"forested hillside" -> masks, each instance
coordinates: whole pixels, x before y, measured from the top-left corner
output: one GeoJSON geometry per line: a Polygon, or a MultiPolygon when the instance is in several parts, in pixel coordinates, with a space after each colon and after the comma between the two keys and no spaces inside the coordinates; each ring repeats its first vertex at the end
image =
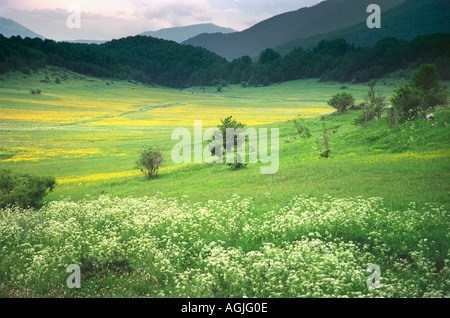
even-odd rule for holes
{"type": "Polygon", "coordinates": [[[441,32],[447,33],[450,32],[450,23],[448,22],[450,14],[450,1],[434,0],[409,0],[389,10],[385,7],[381,7],[381,28],[377,29],[368,29],[365,21],[348,28],[338,30],[333,32],[325,33],[308,38],[293,40],[275,48],[274,49],[283,55],[289,53],[293,48],[298,47],[313,49],[321,40],[331,40],[340,38],[344,38],[348,41],[358,46],[370,47],[379,41],[387,37],[393,37],[403,40],[411,40],[419,35],[441,32]]]}
{"type": "Polygon", "coordinates": [[[261,53],[255,62],[248,55],[230,62],[204,49],[144,36],[129,37],[97,45],[93,44],[61,43],[50,40],[35,39],[15,37],[7,38],[0,36],[0,73],[15,70],[19,70],[25,73],[50,65],[66,68],[77,73],[100,77],[134,80],[144,83],[180,88],[194,86],[217,85],[221,87],[231,84],[259,86],[302,78],[319,78],[323,80],[364,82],[381,77],[396,70],[414,67],[424,63],[432,63],[437,66],[442,79],[450,79],[450,34],[422,35],[409,42],[386,38],[369,48],[356,47],[343,39],[328,41],[322,41],[312,50],[296,49],[284,57],[270,48],[261,53]]]}
{"type": "MultiPolygon", "coordinates": [[[[247,29],[240,32],[229,34],[203,34],[188,40],[182,43],[205,48],[231,60],[247,55],[253,57],[257,57],[260,52],[267,48],[273,48],[292,40],[299,39],[308,38],[312,36],[323,34],[346,28],[366,20],[367,16],[366,12],[367,6],[374,2],[370,0],[327,0],[319,3],[311,7],[304,8],[294,11],[284,13],[265,20],[247,29]]],[[[377,2],[385,11],[401,3],[406,0],[378,0],[377,2]]]]}

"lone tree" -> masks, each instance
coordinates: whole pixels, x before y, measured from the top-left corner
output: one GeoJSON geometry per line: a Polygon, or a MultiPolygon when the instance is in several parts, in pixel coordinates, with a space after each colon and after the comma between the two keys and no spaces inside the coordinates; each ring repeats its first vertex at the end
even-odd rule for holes
{"type": "Polygon", "coordinates": [[[328,104],[338,110],[338,112],[344,113],[349,108],[354,105],[355,101],[351,93],[342,92],[344,93],[339,93],[333,96],[328,102],[328,104]]]}
{"type": "Polygon", "coordinates": [[[139,159],[136,162],[136,169],[138,169],[149,177],[150,179],[155,177],[157,174],[161,164],[162,164],[164,158],[162,152],[159,148],[152,146],[146,146],[141,150],[139,159]]]}
{"type": "MultiPolygon", "coordinates": [[[[244,123],[238,122],[230,116],[220,121],[222,124],[217,126],[221,133],[222,137],[222,144],[223,154],[216,154],[215,152],[216,148],[211,148],[210,150],[212,155],[223,156],[227,151],[231,152],[238,148],[238,143],[246,140],[246,137],[241,134],[237,133],[237,135],[227,136],[227,129],[233,129],[238,132],[240,129],[244,129],[246,125],[244,123]]],[[[234,163],[227,163],[234,169],[238,169],[245,168],[246,164],[242,162],[245,158],[240,158],[239,154],[236,151],[235,154],[234,163]]],[[[210,142],[214,141],[216,137],[214,135],[213,138],[210,142]]]]}
{"type": "Polygon", "coordinates": [[[363,110],[362,115],[357,119],[358,123],[363,126],[370,122],[376,118],[379,120],[382,116],[386,97],[380,94],[375,92],[375,88],[376,82],[372,81],[368,84],[369,90],[362,108],[363,110]]]}
{"type": "Polygon", "coordinates": [[[441,105],[448,105],[449,92],[445,86],[439,84],[439,75],[436,66],[432,64],[424,64],[413,74],[409,81],[397,88],[391,99],[392,104],[403,120],[416,118],[423,112],[441,105]]]}

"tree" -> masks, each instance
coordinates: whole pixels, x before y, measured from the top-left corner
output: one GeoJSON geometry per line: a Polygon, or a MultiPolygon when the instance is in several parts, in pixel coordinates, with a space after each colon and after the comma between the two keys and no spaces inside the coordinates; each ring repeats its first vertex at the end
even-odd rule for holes
{"type": "Polygon", "coordinates": [[[280,59],[281,59],[281,55],[277,52],[272,49],[269,48],[260,53],[259,57],[258,62],[263,65],[272,63],[280,59]]]}
{"type": "Polygon", "coordinates": [[[338,112],[344,113],[347,109],[354,105],[355,101],[351,93],[342,92],[344,93],[339,93],[333,96],[328,102],[328,104],[338,110],[338,112]]]}
{"type": "Polygon", "coordinates": [[[320,140],[317,142],[320,146],[321,145],[323,151],[320,154],[321,157],[325,158],[329,158],[330,152],[331,152],[330,145],[330,139],[329,135],[328,130],[325,123],[322,123],[323,129],[322,137],[323,139],[321,143],[320,140]]]}
{"type": "Polygon", "coordinates": [[[151,179],[156,176],[161,165],[163,161],[164,157],[161,150],[156,147],[148,145],[141,150],[139,159],[136,162],[136,169],[138,169],[145,174],[151,179]]]}
{"type": "Polygon", "coordinates": [[[375,92],[375,84],[374,80],[368,84],[369,90],[362,108],[363,112],[361,116],[358,120],[359,124],[364,125],[376,118],[381,119],[383,111],[385,99],[385,96],[375,92]]]}
{"type": "MultiPolygon", "coordinates": [[[[244,123],[238,122],[230,116],[222,120],[221,119],[221,124],[217,126],[221,134],[222,138],[222,142],[223,156],[228,151],[233,151],[238,148],[238,143],[244,141],[245,141],[245,137],[238,133],[240,129],[244,129],[246,125],[244,123]],[[227,134],[227,129],[232,129],[237,133],[231,136],[227,134]]],[[[244,168],[246,165],[242,162],[244,158],[240,158],[240,161],[238,155],[236,151],[235,154],[234,163],[229,163],[229,165],[236,169],[244,168]]],[[[211,148],[211,155],[216,155],[215,150],[217,148],[211,148]]],[[[212,140],[210,140],[211,143],[215,140],[215,135],[212,140]]]]}
{"type": "Polygon", "coordinates": [[[400,116],[404,120],[416,118],[423,112],[429,109],[432,109],[439,105],[448,105],[449,92],[445,86],[439,84],[439,75],[436,66],[429,64],[424,64],[411,76],[410,80],[396,89],[391,99],[392,104],[400,116]]]}

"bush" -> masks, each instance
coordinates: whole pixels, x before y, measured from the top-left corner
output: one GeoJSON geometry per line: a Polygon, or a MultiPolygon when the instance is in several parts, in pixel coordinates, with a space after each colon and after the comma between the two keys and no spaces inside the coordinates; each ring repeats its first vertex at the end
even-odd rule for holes
{"type": "Polygon", "coordinates": [[[3,208],[9,205],[16,205],[22,208],[32,207],[33,208],[40,208],[42,205],[42,200],[47,194],[51,192],[56,184],[56,178],[49,176],[35,176],[28,174],[20,174],[14,173],[9,170],[0,170],[0,208],[3,208]]]}
{"type": "Polygon", "coordinates": [[[330,139],[329,135],[328,130],[325,123],[322,123],[323,128],[322,137],[322,143],[319,139],[317,143],[322,147],[322,151],[319,155],[323,158],[329,158],[331,152],[330,145],[330,139]]]}
{"type": "Polygon", "coordinates": [[[357,120],[358,124],[365,125],[370,122],[376,118],[381,119],[383,111],[385,99],[385,96],[375,93],[375,82],[370,82],[368,85],[370,89],[366,96],[366,100],[362,105],[363,112],[361,116],[357,120]]]}
{"type": "Polygon", "coordinates": [[[344,93],[339,93],[333,96],[328,102],[328,104],[338,110],[338,112],[344,113],[347,109],[353,106],[355,102],[354,98],[351,93],[350,93],[342,92],[344,93]]]}
{"type": "Polygon", "coordinates": [[[295,124],[293,125],[295,125],[299,135],[304,138],[310,138],[312,135],[311,131],[308,125],[305,121],[303,117],[300,116],[302,115],[297,115],[299,116],[295,119],[290,120],[295,124]]]}
{"type": "Polygon", "coordinates": [[[416,118],[426,111],[440,105],[448,105],[448,99],[449,95],[446,87],[439,84],[439,75],[436,66],[429,64],[424,64],[414,73],[409,81],[396,89],[394,94],[391,99],[392,104],[399,114],[402,120],[407,120],[416,118]]]}
{"type": "Polygon", "coordinates": [[[139,158],[136,162],[136,169],[138,169],[142,172],[146,174],[150,178],[154,178],[157,174],[161,164],[162,164],[164,158],[161,150],[153,146],[145,146],[142,150],[139,158]]]}

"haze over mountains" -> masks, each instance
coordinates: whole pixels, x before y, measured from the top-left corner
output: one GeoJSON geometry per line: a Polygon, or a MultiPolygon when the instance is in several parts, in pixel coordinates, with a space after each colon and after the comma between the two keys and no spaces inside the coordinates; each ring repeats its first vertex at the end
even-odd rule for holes
{"type": "Polygon", "coordinates": [[[321,40],[331,40],[340,38],[344,38],[349,42],[358,46],[371,46],[377,43],[378,41],[388,37],[393,37],[404,40],[411,40],[417,36],[422,34],[445,33],[450,33],[450,1],[436,0],[408,0],[382,13],[382,27],[379,29],[368,29],[365,21],[350,27],[332,32],[319,35],[305,39],[298,39],[285,43],[280,46],[273,48],[281,54],[288,54],[294,47],[301,47],[304,49],[311,49],[317,45],[321,40]]]}
{"type": "MultiPolygon", "coordinates": [[[[368,5],[373,3],[373,0],[328,0],[311,7],[301,9],[276,16],[261,22],[250,28],[240,32],[229,34],[203,34],[183,42],[183,44],[189,44],[205,48],[222,56],[230,60],[246,55],[253,57],[257,56],[260,52],[267,48],[273,48],[292,40],[303,39],[322,34],[346,28],[367,20],[368,14],[366,13],[368,5]]],[[[378,0],[377,2],[384,12],[404,2],[406,0],[378,0]]]]}
{"type": "Polygon", "coordinates": [[[150,36],[161,39],[174,41],[180,43],[187,40],[200,34],[209,33],[222,33],[224,34],[236,32],[234,29],[221,27],[211,23],[207,24],[197,24],[184,27],[179,27],[167,28],[156,31],[150,31],[141,33],[138,35],[150,36]]]}
{"type": "MultiPolygon", "coordinates": [[[[144,36],[149,36],[160,39],[174,41],[180,43],[191,38],[204,33],[224,33],[224,34],[236,32],[234,29],[221,27],[211,23],[206,24],[198,24],[182,27],[167,28],[156,31],[149,31],[138,34],[144,36]]],[[[0,17],[0,34],[6,37],[17,36],[34,38],[38,37],[44,39],[44,37],[36,33],[16,22],[10,19],[0,17]]],[[[94,40],[88,40],[81,39],[77,40],[68,40],[63,42],[87,44],[102,44],[108,41],[94,40]]]]}
{"type": "Polygon", "coordinates": [[[10,19],[4,18],[5,17],[0,17],[0,34],[4,35],[5,37],[9,37],[19,35],[23,38],[27,37],[34,38],[40,38],[44,39],[44,37],[39,34],[36,33],[16,22],[10,19]]]}
{"type": "MultiPolygon", "coordinates": [[[[204,48],[221,56],[230,61],[243,56],[257,57],[261,52],[268,48],[274,49],[283,55],[287,54],[297,47],[305,49],[312,49],[322,40],[330,40],[342,38],[357,46],[371,46],[381,39],[388,37],[394,37],[398,39],[410,40],[419,35],[437,33],[450,33],[450,24],[448,20],[450,13],[450,1],[442,0],[377,0],[376,2],[381,8],[382,29],[369,29],[366,24],[366,20],[369,15],[366,8],[374,0],[326,0],[313,6],[281,14],[263,21],[245,30],[238,32],[209,23],[144,32],[138,35],[149,36],[161,39],[204,48]]],[[[29,37],[44,37],[9,19],[0,18],[0,33],[7,37],[19,34],[22,38],[29,37]]],[[[87,44],[101,44],[106,41],[80,40],[67,42],[87,44]]]]}

